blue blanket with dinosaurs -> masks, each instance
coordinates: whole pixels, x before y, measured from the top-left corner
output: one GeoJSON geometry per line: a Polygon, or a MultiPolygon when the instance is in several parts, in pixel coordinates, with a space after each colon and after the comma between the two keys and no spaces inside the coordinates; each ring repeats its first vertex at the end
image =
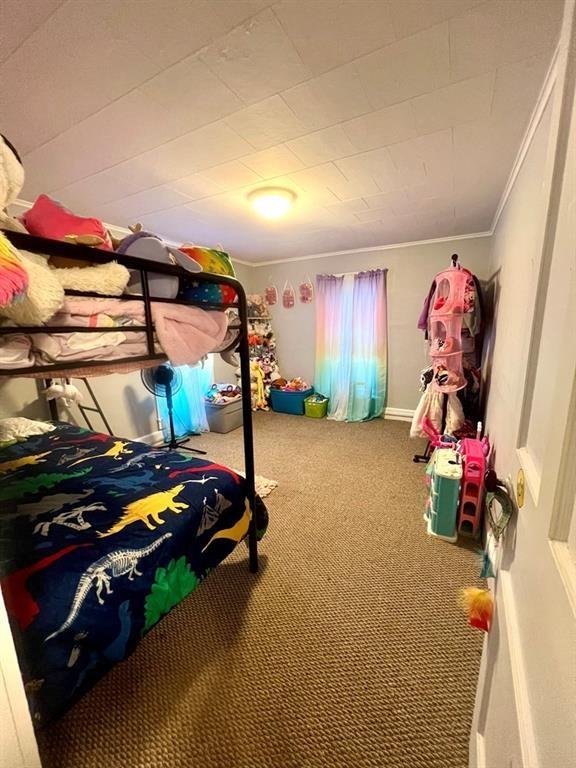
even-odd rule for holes
{"type": "MultiPolygon", "coordinates": [[[[141,638],[169,610],[194,590],[247,534],[251,514],[242,477],[220,464],[89,431],[67,424],[58,424],[55,430],[0,448],[0,581],[13,632],[33,719],[38,726],[60,715],[117,662],[129,656],[141,638]]],[[[267,511],[258,499],[255,518],[260,535],[267,526],[267,511]]]]}

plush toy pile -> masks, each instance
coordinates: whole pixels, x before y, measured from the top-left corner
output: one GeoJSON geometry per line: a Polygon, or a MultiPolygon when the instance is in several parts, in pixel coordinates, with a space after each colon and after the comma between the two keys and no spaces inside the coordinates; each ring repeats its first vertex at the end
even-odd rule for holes
{"type": "MultiPolygon", "coordinates": [[[[254,410],[268,410],[268,403],[271,386],[281,378],[276,357],[276,342],[267,305],[261,295],[248,295],[248,336],[250,352],[251,370],[252,406],[254,410]]],[[[239,376],[239,369],[236,374],[239,376]]]]}
{"type": "Polygon", "coordinates": [[[232,402],[238,401],[241,397],[241,387],[230,384],[222,384],[214,383],[205,395],[205,400],[208,404],[219,406],[226,405],[232,402]]]}

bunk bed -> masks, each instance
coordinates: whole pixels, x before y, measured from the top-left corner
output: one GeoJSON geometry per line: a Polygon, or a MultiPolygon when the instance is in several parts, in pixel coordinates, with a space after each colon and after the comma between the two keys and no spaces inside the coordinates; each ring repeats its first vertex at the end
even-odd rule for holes
{"type": "MultiPolygon", "coordinates": [[[[247,537],[250,572],[258,571],[258,540],[267,526],[267,512],[255,489],[246,294],[235,278],[200,272],[193,277],[200,284],[215,284],[233,289],[233,301],[211,302],[151,297],[149,278],[160,274],[179,278],[190,277],[182,267],[13,232],[5,232],[13,246],[24,251],[99,264],[114,261],[139,274],[142,295],[108,296],[101,293],[88,295],[100,299],[141,303],[144,322],[124,327],[122,332],[145,335],[145,353],[108,360],[81,360],[82,376],[127,370],[166,362],[166,354],[159,348],[154,321],[155,301],[222,312],[232,307],[237,313],[236,331],[241,371],[245,478],[220,464],[58,422],[54,409],[48,431],[0,447],[0,580],[14,635],[34,723],[41,726],[63,713],[114,664],[130,655],[143,635],[166,613],[197,586],[243,539],[247,537]]],[[[68,325],[0,325],[0,341],[14,333],[30,335],[107,332],[106,328],[68,325]]],[[[35,359],[34,364],[0,372],[0,376],[28,376],[47,379],[77,371],[79,363],[44,363],[35,359]]],[[[78,296],[78,291],[65,291],[66,295],[78,296]]]]}

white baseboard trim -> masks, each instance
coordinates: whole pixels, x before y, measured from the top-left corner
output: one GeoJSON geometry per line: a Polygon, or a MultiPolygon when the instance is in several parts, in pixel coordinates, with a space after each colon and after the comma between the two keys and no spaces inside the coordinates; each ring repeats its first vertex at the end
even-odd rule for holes
{"type": "Polygon", "coordinates": [[[476,732],[476,764],[475,768],[487,768],[486,764],[485,743],[485,739],[483,734],[476,732]]]}
{"type": "Polygon", "coordinates": [[[163,434],[161,430],[157,430],[148,434],[137,437],[136,441],[145,443],[151,445],[155,445],[163,442],[163,434]]]}
{"type": "Polygon", "coordinates": [[[501,587],[500,593],[502,598],[504,618],[512,676],[518,728],[522,756],[523,768],[536,768],[540,767],[534,733],[531,708],[522,647],[522,642],[517,615],[511,575],[509,571],[500,570],[498,577],[501,587]]]}
{"type": "Polygon", "coordinates": [[[414,410],[410,409],[404,409],[391,407],[387,407],[384,412],[384,418],[390,420],[395,420],[406,421],[411,422],[414,414],[414,410]]]}

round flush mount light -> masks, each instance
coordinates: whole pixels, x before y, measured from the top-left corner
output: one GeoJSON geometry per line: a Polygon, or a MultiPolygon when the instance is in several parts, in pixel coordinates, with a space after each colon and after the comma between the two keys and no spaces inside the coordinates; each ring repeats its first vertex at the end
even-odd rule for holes
{"type": "Polygon", "coordinates": [[[264,218],[275,219],[282,217],[287,213],[295,201],[296,197],[295,193],[288,189],[282,188],[274,188],[270,187],[253,190],[248,196],[248,200],[257,213],[264,218]]]}

